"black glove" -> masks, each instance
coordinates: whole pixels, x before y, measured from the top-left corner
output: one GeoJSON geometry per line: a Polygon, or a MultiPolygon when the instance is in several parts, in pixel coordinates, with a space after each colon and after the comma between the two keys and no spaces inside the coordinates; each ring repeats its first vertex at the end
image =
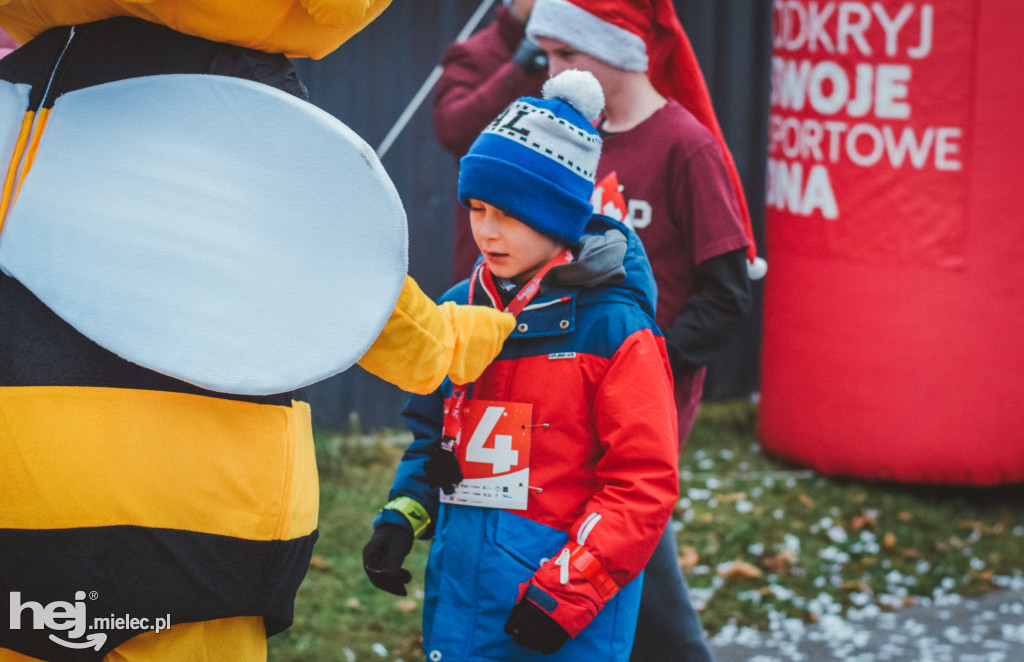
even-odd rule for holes
{"type": "Polygon", "coordinates": [[[451,446],[451,438],[445,437],[440,441],[435,443],[431,449],[429,459],[425,462],[424,467],[428,485],[432,488],[440,488],[446,494],[452,494],[455,488],[464,478],[458,461],[451,446]]]}
{"type": "Polygon", "coordinates": [[[504,627],[505,633],[511,635],[516,643],[525,647],[536,650],[545,655],[553,654],[561,648],[569,638],[569,634],[550,616],[532,602],[523,597],[514,607],[504,627]]]}
{"type": "Polygon", "coordinates": [[[363,559],[364,569],[371,582],[375,587],[396,595],[403,596],[407,594],[405,586],[412,578],[411,573],[401,567],[405,558],[411,550],[414,538],[411,528],[389,522],[385,522],[376,527],[371,539],[363,549],[363,559]]]}
{"type": "Polygon", "coordinates": [[[513,55],[512,60],[524,70],[527,74],[536,74],[546,69],[548,65],[548,57],[546,52],[537,44],[527,37],[524,37],[513,55]]]}

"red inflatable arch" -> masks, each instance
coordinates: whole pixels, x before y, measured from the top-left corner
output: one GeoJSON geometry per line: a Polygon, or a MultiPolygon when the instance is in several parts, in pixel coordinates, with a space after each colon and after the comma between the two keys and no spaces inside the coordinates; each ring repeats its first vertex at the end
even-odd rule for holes
{"type": "Polygon", "coordinates": [[[766,227],[770,269],[766,279],[759,434],[766,451],[827,474],[913,483],[991,485],[1024,482],[1024,120],[1024,37],[1024,3],[1003,0],[843,1],[775,0],[773,78],[766,227]]]}

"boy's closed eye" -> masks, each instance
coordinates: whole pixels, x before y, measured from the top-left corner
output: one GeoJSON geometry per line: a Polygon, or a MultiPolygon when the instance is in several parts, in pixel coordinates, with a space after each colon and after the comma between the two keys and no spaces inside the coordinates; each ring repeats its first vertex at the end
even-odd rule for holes
{"type": "Polygon", "coordinates": [[[493,274],[520,283],[529,279],[567,246],[554,238],[541,233],[498,208],[480,200],[470,198],[470,227],[478,247],[493,274]]]}

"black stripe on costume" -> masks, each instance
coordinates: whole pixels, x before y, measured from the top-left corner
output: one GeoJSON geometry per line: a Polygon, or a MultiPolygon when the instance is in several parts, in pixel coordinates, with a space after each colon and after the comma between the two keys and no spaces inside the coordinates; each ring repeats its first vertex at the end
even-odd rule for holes
{"type": "Polygon", "coordinates": [[[295,392],[263,396],[236,395],[209,391],[180,380],[150,370],[128,361],[105,349],[79,332],[48,308],[15,278],[0,273],[0,367],[0,386],[69,386],[123,388],[165,391],[201,395],[262,404],[290,406],[293,399],[299,400],[303,397],[295,392]]]}
{"type": "Polygon", "coordinates": [[[135,77],[166,74],[209,74],[236,77],[266,84],[306,100],[308,96],[289,59],[281,54],[272,54],[183,34],[161,25],[131,17],[118,17],[75,26],[74,37],[69,40],[71,29],[68,25],[45,31],[0,61],[0,79],[32,85],[30,108],[50,107],[59,95],[87,87],[135,77]],[[58,62],[54,86],[44,103],[41,97],[58,62]]]}
{"type": "Polygon", "coordinates": [[[257,541],[185,531],[126,526],[53,530],[0,530],[0,646],[50,662],[98,662],[106,653],[142,631],[107,630],[108,639],[100,651],[69,649],[51,642],[47,636],[52,633],[67,640],[67,632],[32,629],[32,612],[22,611],[19,629],[10,629],[10,591],[20,592],[21,605],[31,600],[44,606],[56,601],[75,603],[75,591],[85,591],[84,607],[89,624],[95,617],[124,616],[153,619],[170,614],[170,624],[210,620],[242,615],[264,616],[268,637],[287,628],[292,622],[294,596],[308,567],[317,533],[288,541],[257,541]]]}

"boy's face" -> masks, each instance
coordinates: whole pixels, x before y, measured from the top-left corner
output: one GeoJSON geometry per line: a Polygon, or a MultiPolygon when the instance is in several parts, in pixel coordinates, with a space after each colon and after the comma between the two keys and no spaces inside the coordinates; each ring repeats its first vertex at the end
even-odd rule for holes
{"type": "Polygon", "coordinates": [[[537,273],[541,268],[566,248],[561,242],[538,232],[497,208],[478,200],[470,200],[470,220],[472,232],[477,245],[493,274],[521,285],[537,273]]]}
{"type": "Polygon", "coordinates": [[[590,72],[595,76],[607,95],[613,88],[618,76],[624,71],[554,38],[537,36],[535,40],[548,56],[548,64],[549,76],[553,77],[565,70],[574,69],[590,72]]]}

